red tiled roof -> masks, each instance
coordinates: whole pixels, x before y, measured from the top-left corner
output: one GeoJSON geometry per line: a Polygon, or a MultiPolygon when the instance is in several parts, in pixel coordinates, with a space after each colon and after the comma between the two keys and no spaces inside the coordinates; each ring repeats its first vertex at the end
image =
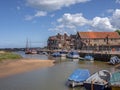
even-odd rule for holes
{"type": "Polygon", "coordinates": [[[100,38],[107,38],[105,37],[112,38],[120,38],[120,35],[116,32],[78,32],[79,36],[82,38],[89,38],[93,39],[100,38]]]}

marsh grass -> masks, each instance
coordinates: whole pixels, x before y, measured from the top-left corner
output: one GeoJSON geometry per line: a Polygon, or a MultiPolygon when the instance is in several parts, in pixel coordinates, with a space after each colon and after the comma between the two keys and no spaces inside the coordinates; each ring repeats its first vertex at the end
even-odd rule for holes
{"type": "Polygon", "coordinates": [[[16,59],[20,59],[23,58],[19,55],[11,52],[6,52],[4,53],[0,53],[0,61],[10,59],[14,59],[12,60],[16,59]]]}

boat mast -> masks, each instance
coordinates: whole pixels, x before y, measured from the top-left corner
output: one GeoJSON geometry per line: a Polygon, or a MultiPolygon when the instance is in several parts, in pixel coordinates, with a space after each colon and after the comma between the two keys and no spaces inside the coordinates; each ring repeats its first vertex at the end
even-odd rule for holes
{"type": "Polygon", "coordinates": [[[28,38],[27,37],[26,44],[26,50],[29,50],[28,42],[28,38]]]}

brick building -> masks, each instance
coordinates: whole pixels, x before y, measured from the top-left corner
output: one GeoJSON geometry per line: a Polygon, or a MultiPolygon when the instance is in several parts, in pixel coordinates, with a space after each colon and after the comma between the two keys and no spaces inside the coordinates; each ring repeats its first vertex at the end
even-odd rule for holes
{"type": "Polygon", "coordinates": [[[71,40],[69,36],[65,33],[66,34],[62,35],[58,33],[56,36],[52,36],[48,38],[47,45],[48,49],[52,50],[57,49],[70,49],[70,40],[71,40]]]}
{"type": "Polygon", "coordinates": [[[120,48],[120,35],[116,32],[78,32],[76,35],[76,39],[77,37],[76,42],[76,48],[79,49],[93,49],[91,50],[95,49],[99,49],[98,50],[105,48],[103,49],[107,48],[111,49],[112,48],[120,48]]]}

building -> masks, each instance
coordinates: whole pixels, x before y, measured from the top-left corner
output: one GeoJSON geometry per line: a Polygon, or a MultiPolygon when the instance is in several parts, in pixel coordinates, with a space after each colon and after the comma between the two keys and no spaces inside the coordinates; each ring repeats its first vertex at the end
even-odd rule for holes
{"type": "Polygon", "coordinates": [[[76,49],[76,35],[70,35],[70,49],[76,49]]]}
{"type": "Polygon", "coordinates": [[[56,36],[52,36],[48,38],[47,45],[49,50],[53,50],[58,49],[56,50],[63,49],[70,49],[70,40],[71,40],[69,36],[65,33],[66,34],[62,35],[58,33],[56,36]]]}
{"type": "Polygon", "coordinates": [[[120,35],[116,32],[77,32],[76,37],[76,46],[74,46],[78,49],[89,49],[94,50],[92,49],[98,50],[107,49],[116,48],[116,49],[120,48],[120,35]]]}

